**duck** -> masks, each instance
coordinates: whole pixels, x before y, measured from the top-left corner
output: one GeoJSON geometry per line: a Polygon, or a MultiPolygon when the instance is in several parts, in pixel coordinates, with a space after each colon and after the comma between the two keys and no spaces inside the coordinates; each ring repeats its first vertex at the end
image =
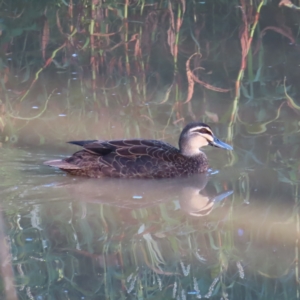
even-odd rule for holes
{"type": "Polygon", "coordinates": [[[192,122],[185,126],[182,131],[179,138],[179,148],[160,140],[136,139],[106,140],[93,140],[69,141],[68,143],[79,146],[83,148],[67,158],[58,160],[52,160],[44,162],[45,165],[58,168],[72,175],[85,176],[95,178],[109,177],[124,178],[167,178],[189,176],[207,171],[209,166],[206,154],[199,149],[207,145],[228,150],[234,150],[231,146],[220,140],[213,133],[211,127],[206,124],[199,122],[192,122]]]}

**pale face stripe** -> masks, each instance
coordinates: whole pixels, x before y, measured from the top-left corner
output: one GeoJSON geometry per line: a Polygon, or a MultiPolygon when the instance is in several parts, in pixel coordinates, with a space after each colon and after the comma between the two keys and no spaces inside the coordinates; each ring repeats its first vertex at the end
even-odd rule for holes
{"type": "Polygon", "coordinates": [[[190,130],[190,132],[197,133],[203,137],[207,140],[211,142],[213,141],[213,135],[212,131],[207,127],[200,126],[196,127],[195,127],[190,130]],[[209,132],[210,132],[210,134],[208,133],[204,133],[198,132],[203,128],[209,132]]]}

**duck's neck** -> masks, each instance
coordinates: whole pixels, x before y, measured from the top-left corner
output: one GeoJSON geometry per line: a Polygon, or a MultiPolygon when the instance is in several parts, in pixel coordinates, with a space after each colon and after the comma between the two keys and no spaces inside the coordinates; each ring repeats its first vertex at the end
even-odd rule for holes
{"type": "Polygon", "coordinates": [[[196,148],[189,146],[191,145],[186,145],[185,147],[181,147],[180,150],[181,154],[187,157],[196,158],[199,156],[206,155],[203,152],[198,149],[194,149],[196,148]]]}
{"type": "Polygon", "coordinates": [[[179,146],[181,154],[187,157],[193,157],[204,156],[206,157],[204,153],[202,151],[201,152],[199,147],[203,146],[207,144],[207,142],[204,143],[203,138],[196,136],[187,138],[183,136],[180,140],[179,142],[179,146]]]}
{"type": "Polygon", "coordinates": [[[190,160],[193,161],[193,165],[196,166],[197,166],[199,174],[207,171],[208,167],[208,160],[206,154],[198,149],[195,152],[195,148],[190,148],[188,143],[185,147],[180,147],[180,151],[182,155],[183,155],[190,160]]]}

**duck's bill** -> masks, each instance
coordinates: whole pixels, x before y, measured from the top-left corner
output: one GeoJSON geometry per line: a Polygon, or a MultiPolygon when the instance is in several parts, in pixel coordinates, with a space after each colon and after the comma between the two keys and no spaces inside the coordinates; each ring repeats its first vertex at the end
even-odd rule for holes
{"type": "Polygon", "coordinates": [[[233,150],[233,148],[229,145],[225,143],[218,139],[219,138],[214,137],[214,139],[210,144],[215,147],[222,148],[229,150],[233,150]]]}

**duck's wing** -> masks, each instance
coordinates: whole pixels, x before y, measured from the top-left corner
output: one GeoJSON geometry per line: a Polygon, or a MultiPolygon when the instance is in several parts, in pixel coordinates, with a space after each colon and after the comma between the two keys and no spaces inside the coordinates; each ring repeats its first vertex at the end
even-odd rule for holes
{"type": "Polygon", "coordinates": [[[184,165],[183,158],[178,149],[169,144],[160,141],[152,140],[144,140],[134,139],[132,140],[93,141],[76,141],[69,143],[81,146],[87,151],[79,151],[65,161],[78,165],[78,163],[83,166],[86,160],[90,165],[91,155],[95,158],[102,173],[107,176],[122,177],[169,177],[178,176],[179,169],[181,165],[184,165]]]}
{"type": "Polygon", "coordinates": [[[97,155],[104,156],[110,153],[115,152],[120,155],[124,156],[143,155],[149,155],[150,152],[156,150],[160,153],[162,152],[179,153],[179,150],[173,146],[167,143],[161,141],[155,140],[132,139],[130,140],[117,140],[105,141],[99,140],[77,141],[72,141],[68,142],[68,143],[80,146],[86,150],[97,155]]]}
{"type": "Polygon", "coordinates": [[[77,145],[82,147],[86,150],[92,153],[100,155],[105,155],[110,153],[115,150],[114,148],[108,145],[107,145],[109,141],[90,140],[86,140],[82,141],[70,141],[67,143],[77,145]]]}

